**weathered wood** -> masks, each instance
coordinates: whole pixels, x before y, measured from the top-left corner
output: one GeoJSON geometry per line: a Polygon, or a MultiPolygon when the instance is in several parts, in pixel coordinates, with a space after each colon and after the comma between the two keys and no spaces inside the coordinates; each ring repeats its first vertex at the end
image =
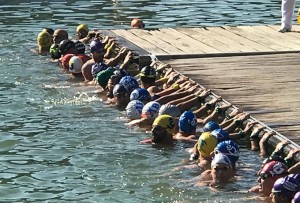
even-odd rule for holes
{"type": "Polygon", "coordinates": [[[165,54],[167,54],[167,52],[157,47],[153,44],[145,40],[140,38],[139,36],[135,35],[132,33],[125,30],[113,30],[111,31],[118,35],[125,38],[131,42],[135,44],[143,49],[147,50],[148,53],[165,54]]]}
{"type": "Polygon", "coordinates": [[[300,71],[297,64],[300,64],[300,54],[283,54],[279,55],[249,56],[222,57],[191,59],[169,60],[162,62],[171,64],[173,68],[205,87],[210,89],[218,95],[245,111],[250,113],[257,119],[291,139],[296,138],[295,141],[299,141],[300,129],[300,108],[299,104],[300,96],[300,71]]]}

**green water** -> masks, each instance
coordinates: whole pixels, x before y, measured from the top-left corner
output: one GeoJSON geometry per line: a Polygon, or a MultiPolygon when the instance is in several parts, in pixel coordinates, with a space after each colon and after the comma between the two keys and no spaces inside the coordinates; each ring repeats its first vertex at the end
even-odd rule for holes
{"type": "Polygon", "coordinates": [[[42,27],[63,28],[74,34],[77,23],[87,23],[92,28],[128,28],[130,20],[134,17],[141,17],[149,28],[164,27],[189,26],[274,24],[279,23],[280,9],[280,1],[207,1],[197,0],[188,2],[180,0],[172,1],[74,1],[29,1],[1,0],[0,5],[0,102],[1,106],[0,121],[0,151],[1,155],[0,170],[1,174],[0,189],[0,202],[260,202],[254,195],[243,193],[256,182],[255,174],[260,165],[261,160],[256,154],[243,147],[236,183],[229,185],[224,189],[215,191],[206,187],[193,187],[193,179],[200,172],[191,170],[174,171],[174,168],[187,164],[188,160],[187,146],[179,143],[174,149],[159,149],[139,144],[140,140],[151,135],[138,129],[128,129],[124,124],[122,112],[104,106],[100,98],[90,93],[95,88],[83,86],[63,75],[57,65],[50,62],[48,58],[37,55],[30,50],[36,48],[36,36],[42,27]]]}

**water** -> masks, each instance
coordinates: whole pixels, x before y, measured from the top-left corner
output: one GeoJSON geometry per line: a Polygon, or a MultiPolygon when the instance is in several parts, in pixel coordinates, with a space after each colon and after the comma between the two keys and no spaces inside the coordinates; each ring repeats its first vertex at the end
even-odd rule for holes
{"type": "Polygon", "coordinates": [[[47,57],[37,55],[30,50],[36,48],[36,36],[42,27],[65,28],[73,35],[78,23],[86,23],[92,28],[129,28],[130,20],[134,17],[141,17],[148,28],[175,27],[181,26],[186,27],[232,25],[277,24],[280,20],[280,1],[236,1],[200,0],[184,1],[180,0],[172,1],[78,1],[74,0],[60,1],[0,0],[0,102],[1,106],[0,121],[0,141],[1,163],[0,202],[261,202],[254,195],[242,193],[255,183],[255,174],[261,161],[257,154],[243,147],[237,181],[222,190],[216,191],[206,187],[197,188],[192,186],[191,181],[199,172],[189,170],[173,171],[173,169],[188,163],[187,146],[180,144],[173,149],[159,149],[139,144],[140,140],[151,135],[139,129],[128,129],[121,118],[123,113],[105,106],[100,98],[89,92],[96,88],[83,86],[63,75],[56,64],[51,63],[47,57]]]}

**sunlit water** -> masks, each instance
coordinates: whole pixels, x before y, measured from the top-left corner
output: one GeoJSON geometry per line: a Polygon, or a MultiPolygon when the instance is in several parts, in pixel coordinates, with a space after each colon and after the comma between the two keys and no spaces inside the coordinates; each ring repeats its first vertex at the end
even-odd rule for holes
{"type": "Polygon", "coordinates": [[[173,170],[188,163],[187,145],[179,144],[173,149],[159,149],[139,144],[140,140],[150,135],[138,129],[128,129],[121,118],[123,114],[115,109],[104,106],[102,100],[91,93],[95,88],[83,86],[63,75],[57,65],[50,62],[48,57],[39,56],[29,50],[36,47],[35,42],[38,33],[42,27],[65,28],[73,35],[78,23],[87,23],[92,28],[129,28],[129,22],[134,17],[141,17],[148,28],[175,27],[181,26],[190,27],[203,26],[273,24],[280,23],[280,1],[215,1],[194,0],[190,1],[177,0],[173,1],[70,1],[30,1],[0,0],[0,101],[1,105],[0,122],[1,179],[0,186],[0,202],[171,202],[260,202],[255,196],[244,192],[256,182],[255,174],[261,161],[257,154],[250,151],[244,145],[242,152],[236,183],[228,185],[225,189],[215,191],[207,187],[194,187],[192,179],[200,172],[188,170],[173,170]]]}

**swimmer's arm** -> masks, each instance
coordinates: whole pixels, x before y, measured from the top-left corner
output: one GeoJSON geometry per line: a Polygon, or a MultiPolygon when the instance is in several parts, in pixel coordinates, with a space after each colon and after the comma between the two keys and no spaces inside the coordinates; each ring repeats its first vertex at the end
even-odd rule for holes
{"type": "Polygon", "coordinates": [[[254,186],[248,190],[248,192],[259,193],[261,190],[261,186],[257,185],[255,186],[254,186]]]}

